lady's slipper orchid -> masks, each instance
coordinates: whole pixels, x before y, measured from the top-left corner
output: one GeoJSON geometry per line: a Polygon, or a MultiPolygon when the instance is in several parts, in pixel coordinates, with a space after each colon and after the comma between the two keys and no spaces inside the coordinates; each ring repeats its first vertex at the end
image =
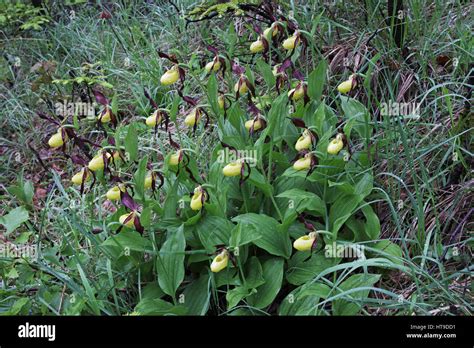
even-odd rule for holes
{"type": "Polygon", "coordinates": [[[260,118],[256,118],[258,119],[252,119],[245,122],[245,128],[249,131],[254,130],[252,131],[257,131],[261,129],[265,126],[265,121],[260,118]]]}
{"type": "Polygon", "coordinates": [[[112,115],[111,110],[107,105],[106,107],[97,118],[101,123],[107,123],[111,121],[112,119],[112,115]]]}
{"type": "Polygon", "coordinates": [[[152,115],[146,118],[146,125],[150,127],[154,127],[158,124],[160,123],[162,118],[161,113],[159,110],[155,110],[152,115]]]}
{"type": "Polygon", "coordinates": [[[125,188],[123,184],[118,184],[120,185],[115,186],[108,190],[106,194],[106,198],[111,201],[116,201],[120,199],[121,197],[121,192],[125,192],[125,188]]]}
{"type": "Polygon", "coordinates": [[[61,128],[59,128],[56,134],[52,135],[48,141],[48,145],[52,148],[55,148],[63,146],[67,139],[67,133],[61,128]]]}
{"type": "Polygon", "coordinates": [[[284,28],[280,22],[273,22],[270,27],[266,28],[263,32],[263,36],[268,40],[270,40],[281,32],[282,33],[284,32],[284,28]]]}
{"type": "Polygon", "coordinates": [[[248,91],[248,87],[246,83],[244,82],[239,86],[239,82],[237,82],[234,87],[234,91],[236,92],[238,91],[240,95],[243,95],[247,93],[248,91]]]}
{"type": "Polygon", "coordinates": [[[144,188],[147,189],[151,188],[154,180],[156,180],[156,174],[153,172],[150,173],[146,175],[144,183],[144,188]]]}
{"type": "Polygon", "coordinates": [[[231,177],[241,175],[241,172],[243,164],[241,161],[236,161],[228,164],[224,167],[222,171],[224,176],[229,177],[231,177]]]}
{"type": "Polygon", "coordinates": [[[312,249],[315,243],[317,236],[316,232],[312,232],[307,235],[303,236],[299,238],[294,241],[293,246],[296,250],[303,251],[308,251],[312,249]]]}
{"type": "Polygon", "coordinates": [[[199,186],[195,188],[193,196],[192,196],[190,205],[191,209],[196,211],[202,209],[204,203],[207,199],[207,194],[205,190],[200,186],[199,186]]]}
{"type": "Polygon", "coordinates": [[[175,166],[179,164],[181,161],[183,156],[183,152],[182,150],[178,150],[178,151],[170,156],[169,161],[168,160],[169,165],[175,166]]]}
{"type": "Polygon", "coordinates": [[[284,40],[283,44],[283,48],[287,50],[294,50],[297,45],[299,41],[299,33],[297,32],[296,31],[293,35],[285,40],[284,40]]]}
{"type": "Polygon", "coordinates": [[[210,267],[211,271],[215,273],[219,272],[224,269],[228,266],[229,256],[229,255],[228,251],[224,249],[221,253],[216,256],[212,262],[210,267]]]}
{"type": "Polygon", "coordinates": [[[221,110],[224,110],[225,108],[225,97],[222,95],[221,94],[218,98],[218,105],[221,110]]]}
{"type": "Polygon", "coordinates": [[[213,61],[207,63],[205,67],[206,72],[209,73],[212,71],[217,72],[221,67],[221,62],[218,56],[216,56],[213,60],[213,61]]]}
{"type": "Polygon", "coordinates": [[[111,156],[108,152],[104,152],[106,153],[100,153],[94,157],[93,157],[91,161],[89,162],[88,167],[91,171],[96,171],[104,168],[105,166],[104,159],[104,155],[108,161],[109,160],[111,156]]]}
{"type": "Polygon", "coordinates": [[[87,168],[83,168],[80,172],[76,173],[71,179],[71,182],[76,185],[82,185],[82,183],[89,180],[90,178],[89,172],[87,168]]]}
{"type": "Polygon", "coordinates": [[[278,33],[279,30],[277,25],[272,24],[272,25],[264,30],[263,34],[265,38],[270,39],[272,37],[275,37],[278,33]],[[270,36],[270,31],[271,33],[271,37],[270,36]]]}
{"type": "Polygon", "coordinates": [[[134,227],[134,223],[135,217],[139,217],[140,214],[138,212],[134,211],[133,212],[124,214],[119,217],[119,222],[123,225],[127,227],[132,228],[134,227]]]}
{"type": "Polygon", "coordinates": [[[197,109],[193,109],[185,118],[184,123],[189,127],[193,127],[196,123],[198,121],[198,117],[197,116],[199,115],[197,111],[197,109]]]}
{"type": "Polygon", "coordinates": [[[250,52],[253,53],[257,53],[261,52],[265,50],[265,46],[262,40],[260,39],[254,42],[250,45],[250,52]]]}
{"type": "Polygon", "coordinates": [[[284,72],[279,72],[278,69],[280,68],[281,64],[276,64],[273,68],[272,70],[273,76],[277,77],[278,76],[282,75],[283,73],[284,72]]]}
{"type": "Polygon", "coordinates": [[[328,145],[327,152],[332,155],[337,155],[342,149],[344,145],[344,143],[343,134],[339,133],[336,137],[330,141],[328,145]]]}
{"type": "Polygon", "coordinates": [[[291,89],[288,93],[288,97],[292,99],[293,101],[297,101],[304,97],[306,93],[306,87],[304,83],[299,83],[296,88],[291,89]]]}
{"type": "Polygon", "coordinates": [[[302,135],[297,141],[295,145],[295,149],[298,151],[302,151],[303,150],[308,149],[311,147],[313,140],[313,136],[309,130],[307,129],[306,128],[302,135]]]}
{"type": "Polygon", "coordinates": [[[307,153],[304,157],[299,159],[294,163],[293,168],[298,171],[310,169],[312,164],[313,156],[311,153],[307,153]]]}
{"type": "Polygon", "coordinates": [[[355,74],[352,74],[349,78],[349,79],[339,84],[337,88],[339,92],[345,94],[351,91],[355,84],[355,74]]]}
{"type": "Polygon", "coordinates": [[[175,64],[175,66],[169,70],[168,70],[161,76],[160,81],[162,85],[167,86],[173,84],[178,81],[179,77],[180,77],[179,74],[178,68],[175,64]]]}

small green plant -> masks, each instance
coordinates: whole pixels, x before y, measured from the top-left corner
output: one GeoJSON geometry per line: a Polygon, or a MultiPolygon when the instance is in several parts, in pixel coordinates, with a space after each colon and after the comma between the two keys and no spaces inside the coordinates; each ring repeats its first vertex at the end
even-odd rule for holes
{"type": "Polygon", "coordinates": [[[204,11],[223,2],[209,1],[200,13],[182,17],[196,2],[177,1],[172,6],[135,2],[103,8],[89,3],[72,14],[68,3],[53,2],[50,10],[61,8],[52,27],[28,34],[31,38],[8,36],[2,103],[0,160],[0,314],[111,315],[302,315],[468,314],[473,310],[469,300],[472,240],[466,232],[472,211],[469,207],[469,109],[464,106],[467,84],[468,39],[462,4],[436,2],[426,14],[415,2],[405,7],[413,25],[405,28],[404,45],[414,51],[401,52],[384,22],[377,4],[300,2],[226,2],[239,8],[204,11]],[[390,114],[391,101],[423,100],[422,116],[390,114]],[[367,10],[367,19],[352,16],[367,10]],[[456,15],[447,29],[448,16],[456,15]]]}
{"type": "Polygon", "coordinates": [[[50,22],[50,18],[44,13],[42,8],[38,7],[18,1],[5,0],[0,5],[0,26],[7,26],[18,27],[22,30],[41,30],[46,24],[50,22]]]}
{"type": "MultiPolygon", "coordinates": [[[[244,304],[248,310],[266,310],[280,293],[299,297],[301,292],[313,299],[297,310],[315,314],[329,313],[325,301],[332,302],[332,314],[351,315],[361,311],[360,303],[379,280],[382,269],[404,268],[399,247],[388,240],[380,240],[380,222],[371,205],[375,198],[368,143],[373,123],[366,108],[354,98],[339,96],[342,115],[327,105],[322,94],[327,74],[327,63],[323,60],[306,78],[297,67],[297,59],[311,43],[307,32],[298,29],[295,22],[276,21],[269,28],[277,34],[267,38],[261,33],[262,49],[249,49],[257,58],[256,64],[240,65],[236,59],[218,52],[226,47],[208,47],[215,58],[200,71],[165,53],[158,53],[169,65],[160,79],[163,90],[175,91],[182,99],[185,116],[175,115],[171,121],[167,105],[161,105],[145,90],[144,96],[151,106],[151,115],[143,115],[143,121],[133,121],[123,125],[116,117],[120,102],[111,108],[109,99],[95,88],[96,101],[104,107],[95,126],[104,133],[94,140],[97,152],[87,159],[75,159],[76,169],[71,181],[84,194],[94,200],[105,195],[115,207],[115,212],[105,217],[104,241],[99,244],[110,255],[116,271],[135,270],[147,278],[156,276],[161,295],[144,296],[134,310],[140,314],[159,313],[163,310],[202,315],[212,308],[219,312],[230,312],[244,304]],[[220,140],[210,150],[210,161],[202,167],[194,159],[198,148],[186,148],[178,139],[205,136],[211,123],[220,140]],[[162,133],[169,139],[161,156],[138,144],[138,138],[150,138],[154,144],[162,133]],[[198,302],[190,297],[191,306],[179,298],[197,289],[205,293],[212,290],[213,297],[203,296],[198,302]],[[193,96],[185,94],[191,84],[198,86],[193,96]],[[269,64],[267,54],[274,54],[274,63],[269,64]],[[152,258],[143,265],[144,254],[152,258]],[[353,271],[340,273],[351,265],[353,271]],[[352,250],[363,251],[353,255],[352,250]],[[224,298],[225,308],[220,307],[224,298]]],[[[74,150],[85,127],[64,123],[49,141],[50,147],[68,152],[74,150]]],[[[353,87],[340,91],[346,93],[356,88],[355,75],[350,80],[353,87]]],[[[289,304],[279,309],[282,314],[293,311],[289,304]]]]}

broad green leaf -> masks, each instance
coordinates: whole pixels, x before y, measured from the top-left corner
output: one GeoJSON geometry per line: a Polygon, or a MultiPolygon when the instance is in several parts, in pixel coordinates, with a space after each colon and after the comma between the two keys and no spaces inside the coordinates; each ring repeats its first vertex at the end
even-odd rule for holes
{"type": "Polygon", "coordinates": [[[303,285],[297,288],[287,295],[285,299],[281,303],[279,309],[279,315],[317,315],[319,314],[316,307],[321,298],[326,298],[331,289],[327,285],[319,283],[313,283],[315,284],[303,285]]]}
{"type": "Polygon", "coordinates": [[[324,203],[321,198],[314,193],[302,190],[298,188],[294,188],[281,193],[277,197],[285,198],[289,199],[288,204],[288,211],[292,212],[296,211],[300,213],[304,211],[314,211],[321,216],[325,216],[326,212],[326,207],[324,203]]]}
{"type": "Polygon", "coordinates": [[[358,101],[354,99],[346,97],[341,95],[341,106],[344,112],[345,119],[349,121],[344,130],[345,134],[350,138],[351,128],[355,130],[361,138],[365,139],[369,137],[372,133],[372,125],[370,125],[370,116],[368,112],[366,107],[358,101]]]}
{"type": "Polygon", "coordinates": [[[368,173],[366,173],[362,178],[360,181],[358,181],[354,188],[354,192],[355,194],[360,196],[361,199],[363,199],[370,194],[373,188],[373,176],[368,173]]]}
{"type": "Polygon", "coordinates": [[[237,224],[233,229],[231,233],[231,237],[229,243],[230,247],[238,247],[252,242],[259,238],[261,238],[261,236],[254,233],[253,229],[243,228],[241,224],[237,224]]]}
{"type": "MultiPolygon", "coordinates": [[[[268,114],[267,120],[268,122],[267,127],[264,132],[265,135],[269,135],[275,140],[282,136],[289,122],[285,119],[288,115],[288,110],[287,105],[288,99],[285,93],[276,98],[272,105],[272,106],[268,114]]],[[[265,136],[262,135],[259,139],[260,143],[260,152],[264,144],[265,136]]]]}
{"type": "Polygon", "coordinates": [[[244,285],[249,289],[258,287],[266,282],[263,276],[263,270],[259,260],[256,256],[252,256],[247,262],[245,266],[245,281],[244,285]]]}
{"type": "Polygon", "coordinates": [[[167,294],[174,297],[177,289],[183,280],[184,278],[184,261],[185,255],[184,253],[186,244],[182,225],[177,230],[168,230],[167,238],[160,250],[159,255],[157,255],[156,266],[159,284],[162,290],[167,294]]]}
{"type": "Polygon", "coordinates": [[[140,315],[185,315],[187,312],[187,308],[181,305],[176,306],[168,302],[158,298],[154,299],[150,298],[144,298],[139,302],[135,308],[135,312],[140,315]]]}
{"type": "Polygon", "coordinates": [[[339,298],[333,301],[332,307],[333,311],[333,315],[356,315],[360,311],[361,307],[360,301],[368,297],[369,291],[367,289],[351,292],[355,289],[363,287],[372,287],[380,278],[380,274],[367,274],[356,274],[351,276],[342,282],[338,288],[338,294],[349,292],[344,297],[345,299],[339,298]]]}
{"type": "Polygon", "coordinates": [[[210,299],[211,294],[209,290],[210,282],[210,278],[208,274],[205,274],[200,276],[197,280],[195,280],[189,285],[188,285],[184,291],[184,303],[187,308],[187,315],[205,315],[207,312],[209,307],[210,299]]]}
{"type": "Polygon", "coordinates": [[[23,313],[23,310],[26,305],[30,303],[30,299],[26,297],[24,297],[15,301],[11,307],[5,312],[3,313],[6,315],[16,315],[23,314],[25,315],[29,313],[23,313]]]}
{"type": "Polygon", "coordinates": [[[342,195],[332,204],[329,213],[330,229],[333,233],[333,239],[336,240],[337,238],[337,234],[342,225],[347,221],[358,206],[361,200],[359,195],[342,195]]]}
{"type": "Polygon", "coordinates": [[[10,234],[19,227],[25,222],[29,220],[29,214],[25,207],[21,206],[12,210],[7,214],[1,217],[0,218],[0,222],[6,229],[6,235],[10,234]]]}
{"type": "Polygon", "coordinates": [[[135,251],[142,252],[148,252],[153,251],[153,247],[151,241],[141,236],[139,232],[133,231],[129,231],[127,230],[111,236],[106,239],[102,244],[102,246],[112,246],[135,251]]]}
{"type": "Polygon", "coordinates": [[[311,100],[318,100],[321,98],[324,87],[326,76],[327,62],[323,59],[318,65],[315,70],[312,71],[308,78],[308,94],[311,100]]]}
{"type": "Polygon", "coordinates": [[[212,73],[211,73],[208,79],[207,88],[207,94],[209,103],[211,106],[212,110],[215,115],[220,115],[220,111],[218,103],[218,89],[217,85],[216,74],[212,73]]]}
{"type": "Polygon", "coordinates": [[[329,258],[325,256],[324,251],[314,252],[308,260],[309,252],[298,251],[289,261],[288,269],[286,273],[286,277],[289,283],[296,285],[301,285],[314,278],[320,273],[330,267],[334,266],[340,262],[340,258],[329,258]]]}
{"type": "Polygon", "coordinates": [[[271,304],[279,292],[282,285],[283,275],[283,270],[284,260],[281,258],[272,258],[264,262],[263,267],[263,273],[264,283],[257,287],[257,292],[247,298],[249,304],[254,307],[259,308],[263,308],[271,304]]]}
{"type": "Polygon", "coordinates": [[[29,206],[33,203],[32,202],[34,194],[34,188],[33,183],[29,180],[25,181],[22,175],[20,175],[18,179],[18,184],[16,185],[11,186],[7,188],[8,193],[15,196],[18,199],[24,204],[25,204],[29,206]]]}
{"type": "Polygon", "coordinates": [[[262,59],[258,59],[256,63],[257,68],[260,72],[266,84],[271,89],[274,85],[275,87],[276,80],[275,76],[273,74],[271,66],[263,61],[262,59]]]}
{"type": "Polygon", "coordinates": [[[134,182],[135,184],[134,188],[136,195],[138,199],[144,199],[144,186],[146,174],[146,168],[148,160],[148,156],[145,156],[145,157],[141,159],[139,163],[138,168],[134,175],[134,182]]]}
{"type": "Polygon", "coordinates": [[[200,220],[199,224],[195,225],[195,228],[201,241],[201,242],[206,249],[211,252],[215,251],[215,245],[227,245],[229,241],[234,225],[228,220],[224,218],[210,215],[206,215],[200,220]]]}
{"type": "Polygon", "coordinates": [[[280,224],[273,218],[263,214],[247,213],[249,214],[243,214],[233,218],[233,221],[243,224],[242,228],[248,228],[253,230],[260,238],[253,241],[254,244],[270,253],[271,254],[288,258],[291,253],[291,243],[287,229],[282,228],[280,224]]]}
{"type": "Polygon", "coordinates": [[[361,209],[366,219],[366,225],[365,232],[367,236],[367,240],[375,240],[379,238],[381,230],[379,218],[370,205],[366,205],[361,209]]]}
{"type": "Polygon", "coordinates": [[[246,180],[249,182],[262,190],[262,191],[266,196],[270,196],[272,195],[273,187],[269,184],[266,181],[264,177],[257,169],[253,168],[252,167],[249,178],[246,180]]]}
{"type": "Polygon", "coordinates": [[[166,218],[171,219],[176,217],[176,210],[178,202],[179,196],[178,198],[177,192],[179,184],[179,182],[177,179],[169,189],[168,189],[163,208],[163,216],[164,220],[166,218]]]}
{"type": "Polygon", "coordinates": [[[388,259],[394,263],[399,265],[403,265],[404,263],[402,258],[403,256],[402,249],[396,244],[388,240],[382,240],[378,242],[372,248],[377,249],[381,252],[379,253],[378,253],[377,257],[384,257],[388,259]]]}
{"type": "Polygon", "coordinates": [[[150,298],[152,299],[159,298],[163,297],[165,294],[161,289],[158,284],[157,281],[155,281],[148,284],[144,287],[142,288],[141,292],[142,296],[141,299],[150,298]]]}
{"type": "Polygon", "coordinates": [[[379,238],[380,234],[380,222],[378,217],[375,213],[370,205],[366,205],[361,208],[362,212],[366,220],[358,218],[354,215],[353,215],[345,222],[345,226],[354,233],[354,241],[358,242],[365,241],[375,240],[379,238]]]}
{"type": "Polygon", "coordinates": [[[231,309],[237,305],[240,301],[246,297],[253,291],[256,291],[243,286],[239,286],[227,291],[226,296],[227,303],[228,309],[231,309]]]}
{"type": "Polygon", "coordinates": [[[179,107],[181,100],[181,99],[178,94],[175,94],[175,98],[174,96],[173,101],[171,108],[170,109],[170,119],[174,122],[176,121],[178,110],[179,112],[179,107]]]}
{"type": "Polygon", "coordinates": [[[138,153],[138,137],[134,122],[133,124],[132,122],[128,127],[128,131],[126,136],[124,146],[125,144],[125,151],[129,154],[130,158],[131,161],[135,161],[137,157],[138,153]]]}

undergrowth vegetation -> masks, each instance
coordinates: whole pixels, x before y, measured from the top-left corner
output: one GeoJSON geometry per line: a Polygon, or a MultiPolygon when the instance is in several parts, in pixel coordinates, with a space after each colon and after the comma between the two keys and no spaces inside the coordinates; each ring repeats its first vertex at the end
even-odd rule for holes
{"type": "Polygon", "coordinates": [[[471,277],[472,271],[472,190],[471,113],[472,63],[471,4],[463,1],[396,1],[396,8],[379,1],[352,2],[208,1],[180,1],[166,2],[119,1],[100,4],[45,2],[43,8],[6,2],[0,9],[1,36],[0,181],[0,314],[32,314],[81,315],[470,315],[472,311],[471,277]]]}

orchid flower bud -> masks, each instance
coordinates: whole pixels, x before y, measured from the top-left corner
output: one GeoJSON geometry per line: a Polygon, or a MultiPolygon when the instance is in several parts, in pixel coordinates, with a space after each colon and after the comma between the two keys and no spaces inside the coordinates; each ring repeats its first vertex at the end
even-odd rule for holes
{"type": "Polygon", "coordinates": [[[293,101],[297,101],[304,97],[305,93],[304,83],[300,83],[297,87],[292,89],[288,92],[288,96],[289,98],[291,97],[293,101]]]}
{"type": "Polygon", "coordinates": [[[177,66],[176,65],[172,68],[168,70],[161,76],[160,80],[161,84],[165,86],[173,84],[178,81],[179,77],[179,74],[177,66]]]}
{"type": "Polygon", "coordinates": [[[254,42],[250,45],[250,52],[253,53],[258,53],[264,51],[265,47],[263,41],[260,39],[254,42]]]}
{"type": "Polygon", "coordinates": [[[155,175],[153,172],[149,173],[148,173],[146,177],[145,176],[144,187],[146,189],[148,189],[152,187],[152,183],[155,178],[156,173],[155,175]]]}
{"type": "Polygon", "coordinates": [[[121,195],[120,191],[121,192],[125,192],[125,188],[123,184],[118,184],[120,185],[115,186],[108,190],[106,194],[106,198],[111,201],[116,201],[120,199],[121,195]]]}
{"type": "Polygon", "coordinates": [[[273,68],[272,70],[273,76],[277,77],[278,76],[283,74],[282,72],[278,72],[278,68],[282,65],[280,64],[276,64],[273,68]]]}
{"type": "Polygon", "coordinates": [[[248,87],[246,79],[242,75],[238,82],[234,85],[234,90],[235,92],[239,91],[239,94],[242,95],[246,94],[248,91],[248,87]],[[240,80],[244,80],[242,82],[239,88],[239,82],[240,80]]]}
{"type": "Polygon", "coordinates": [[[336,137],[330,141],[328,145],[327,152],[332,155],[336,155],[340,152],[344,145],[343,136],[340,132],[336,137]]]}
{"type": "Polygon", "coordinates": [[[207,63],[205,67],[206,72],[209,73],[212,71],[217,72],[221,67],[221,63],[218,57],[216,56],[213,60],[213,61],[207,63]]]}
{"type": "Polygon", "coordinates": [[[184,122],[188,127],[192,127],[195,125],[198,120],[198,114],[196,109],[193,109],[185,118],[184,122]]]}
{"type": "Polygon", "coordinates": [[[285,40],[284,40],[283,44],[283,48],[287,50],[292,50],[297,46],[298,42],[297,41],[299,35],[296,31],[293,35],[285,40]]]}
{"type": "MultiPolygon", "coordinates": [[[[100,153],[99,154],[92,158],[93,159],[89,162],[88,167],[91,171],[96,171],[104,168],[105,165],[103,155],[104,154],[100,153]]],[[[108,153],[105,153],[105,157],[108,159],[112,156],[108,153]]]]}
{"type": "Polygon", "coordinates": [[[218,98],[218,104],[220,109],[223,110],[224,110],[225,106],[225,97],[222,95],[221,94],[218,98]]]}
{"type": "Polygon", "coordinates": [[[260,129],[264,127],[264,125],[263,121],[259,118],[257,120],[253,119],[249,120],[245,122],[245,127],[249,132],[251,129],[253,125],[253,131],[257,131],[260,129]]]}
{"type": "Polygon", "coordinates": [[[312,160],[312,155],[313,154],[309,153],[304,156],[304,157],[299,159],[294,163],[293,168],[298,171],[310,169],[312,160]]]}
{"type": "Polygon", "coordinates": [[[177,153],[171,155],[169,159],[169,165],[175,166],[179,164],[182,159],[182,150],[179,150],[175,152],[177,153]]]}
{"type": "Polygon", "coordinates": [[[271,33],[271,37],[275,37],[278,33],[278,26],[277,26],[273,24],[272,25],[264,30],[263,34],[265,38],[270,39],[270,31],[271,33]]]}
{"type": "Polygon", "coordinates": [[[220,254],[216,256],[212,262],[210,267],[211,271],[215,273],[219,272],[224,269],[228,266],[229,256],[229,254],[227,250],[223,250],[220,254]]]}
{"type": "Polygon", "coordinates": [[[124,214],[119,217],[119,222],[123,225],[130,228],[134,228],[134,224],[135,216],[140,216],[140,214],[138,212],[134,211],[133,212],[124,214]]]}
{"type": "Polygon", "coordinates": [[[317,236],[316,232],[312,232],[307,235],[303,236],[299,238],[294,241],[293,246],[296,250],[303,251],[307,251],[311,250],[316,240],[317,236]]]}
{"type": "Polygon", "coordinates": [[[67,139],[67,135],[66,132],[63,132],[61,128],[59,128],[56,134],[52,135],[48,141],[48,145],[52,148],[55,148],[63,146],[67,139]]]}
{"type": "Polygon", "coordinates": [[[197,210],[201,210],[203,206],[203,202],[207,199],[206,193],[202,188],[201,186],[197,186],[194,191],[194,195],[192,196],[190,205],[191,209],[197,211],[197,210]]]}
{"type": "Polygon", "coordinates": [[[111,113],[111,111],[109,107],[107,105],[106,108],[97,118],[102,123],[106,123],[110,122],[112,118],[111,113]]]}
{"type": "Polygon", "coordinates": [[[337,88],[339,92],[345,94],[351,91],[352,89],[355,76],[355,74],[352,74],[349,78],[349,79],[339,84],[337,88]]]}
{"type": "Polygon", "coordinates": [[[87,168],[83,168],[80,172],[77,173],[71,178],[71,182],[75,185],[82,185],[83,180],[84,182],[90,180],[90,176],[88,171],[87,168]],[[85,179],[84,177],[85,175],[85,179]]]}
{"type": "Polygon", "coordinates": [[[154,127],[161,122],[161,114],[159,110],[155,110],[152,115],[146,118],[146,125],[150,127],[154,127]]]}
{"type": "Polygon", "coordinates": [[[298,151],[299,151],[310,148],[312,144],[312,137],[310,131],[306,129],[303,133],[302,136],[300,136],[295,145],[295,149],[298,151]]]}
{"type": "Polygon", "coordinates": [[[224,176],[229,177],[237,176],[241,174],[241,171],[243,163],[239,161],[235,161],[228,164],[224,167],[222,171],[224,176]]]}

